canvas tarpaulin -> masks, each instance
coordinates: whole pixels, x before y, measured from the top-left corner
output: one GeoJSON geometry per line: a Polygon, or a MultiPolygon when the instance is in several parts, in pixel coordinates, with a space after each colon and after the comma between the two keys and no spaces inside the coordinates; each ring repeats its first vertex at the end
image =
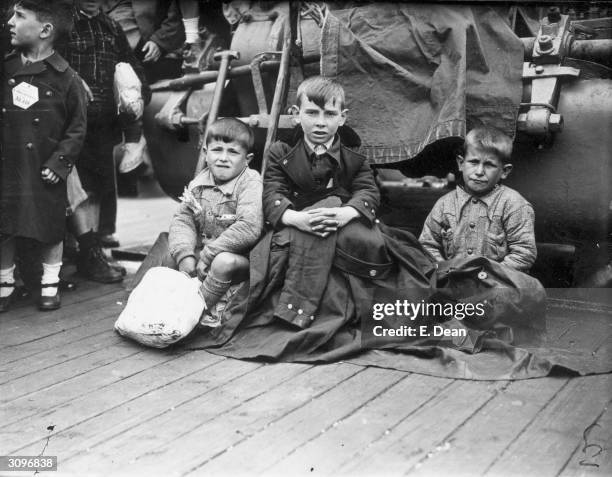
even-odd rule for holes
{"type": "Polygon", "coordinates": [[[432,142],[449,137],[464,137],[467,128],[480,124],[493,125],[514,138],[518,109],[522,94],[523,45],[508,25],[507,9],[484,6],[426,5],[395,3],[377,3],[339,10],[328,11],[323,24],[321,46],[321,74],[338,80],[345,87],[350,124],[362,138],[362,151],[372,163],[382,164],[411,159],[432,142]]]}

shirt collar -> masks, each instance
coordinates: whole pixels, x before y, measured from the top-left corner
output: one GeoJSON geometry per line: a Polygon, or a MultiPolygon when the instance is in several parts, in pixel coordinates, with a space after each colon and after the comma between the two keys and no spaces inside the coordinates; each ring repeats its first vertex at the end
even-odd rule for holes
{"type": "Polygon", "coordinates": [[[98,17],[100,15],[101,9],[97,9],[99,10],[93,15],[90,15],[86,13],[82,10],[77,8],[77,12],[80,17],[90,19],[98,17]]]}
{"type": "Polygon", "coordinates": [[[196,187],[214,188],[215,187],[219,189],[224,195],[229,196],[233,195],[237,183],[248,168],[247,166],[241,173],[231,180],[222,184],[216,184],[212,174],[208,168],[204,169],[197,177],[192,180],[189,186],[190,190],[196,187]]]}
{"type": "MultiPolygon", "coordinates": [[[[340,142],[337,135],[336,135],[326,143],[324,145],[326,148],[326,153],[334,159],[340,164],[340,142]]],[[[309,156],[314,153],[315,145],[312,143],[304,135],[304,142],[307,152],[309,156]]]]}
{"type": "Polygon", "coordinates": [[[69,66],[66,60],[58,53],[56,51],[51,55],[42,60],[25,64],[21,64],[21,56],[16,50],[6,59],[17,59],[21,66],[18,74],[36,74],[45,70],[45,64],[50,66],[59,72],[64,72],[69,66]]]}
{"type": "Polygon", "coordinates": [[[497,184],[492,191],[483,196],[475,196],[470,194],[461,186],[456,186],[456,192],[460,207],[462,208],[470,199],[475,199],[484,203],[487,207],[491,207],[497,197],[501,192],[503,186],[497,184]]]}

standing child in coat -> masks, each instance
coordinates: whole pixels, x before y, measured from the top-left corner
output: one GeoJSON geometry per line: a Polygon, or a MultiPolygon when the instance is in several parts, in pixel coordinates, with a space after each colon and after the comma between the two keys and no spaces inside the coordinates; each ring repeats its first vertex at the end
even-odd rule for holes
{"type": "Polygon", "coordinates": [[[57,309],[60,305],[58,286],[62,255],[67,201],[65,180],[79,154],[86,131],[86,104],[85,93],[78,75],[53,48],[60,35],[68,32],[71,19],[71,2],[66,0],[18,0],[8,22],[11,44],[16,49],[5,57],[2,84],[6,85],[3,97],[3,141],[1,171],[2,182],[0,204],[0,313],[8,309],[14,295],[14,257],[17,238],[30,238],[42,243],[42,260],[43,272],[38,306],[42,310],[57,309]]]}

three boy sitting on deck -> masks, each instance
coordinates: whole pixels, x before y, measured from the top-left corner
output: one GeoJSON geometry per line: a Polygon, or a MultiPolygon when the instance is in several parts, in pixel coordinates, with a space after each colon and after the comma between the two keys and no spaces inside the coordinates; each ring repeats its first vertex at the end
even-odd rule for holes
{"type": "Polygon", "coordinates": [[[484,256],[526,271],[536,258],[532,207],[517,193],[497,183],[508,175],[511,166],[503,163],[511,153],[511,140],[493,129],[481,128],[467,134],[465,156],[458,161],[466,185],[441,199],[428,218],[421,239],[425,248],[409,233],[381,224],[376,216],[380,195],[366,158],[343,145],[337,133],[346,120],[343,88],[330,79],[316,77],[307,79],[299,86],[294,111],[304,135],[294,146],[279,142],[271,146],[263,189],[263,212],[268,230],[259,241],[262,229],[262,184],[258,173],[247,168],[253,133],[235,119],[221,119],[209,129],[206,140],[208,168],[189,184],[177,214],[173,217],[168,242],[172,267],[203,279],[202,292],[209,312],[233,284],[251,276],[229,303],[201,323],[217,326],[222,320],[226,327],[204,339],[204,346],[221,346],[240,328],[241,339],[232,346],[238,357],[264,356],[285,360],[308,359],[322,349],[331,350],[334,339],[343,343],[343,352],[358,352],[362,343],[352,327],[368,314],[367,303],[377,291],[417,302],[431,296],[431,277],[435,272],[435,260],[445,260],[461,254],[484,256]],[[452,204],[463,205],[471,198],[470,206],[458,211],[452,204]],[[349,339],[337,338],[348,330],[349,339]],[[466,200],[452,202],[455,195],[466,200]],[[511,253],[503,252],[506,241],[511,253]],[[245,255],[255,245],[248,260],[245,255]]]}

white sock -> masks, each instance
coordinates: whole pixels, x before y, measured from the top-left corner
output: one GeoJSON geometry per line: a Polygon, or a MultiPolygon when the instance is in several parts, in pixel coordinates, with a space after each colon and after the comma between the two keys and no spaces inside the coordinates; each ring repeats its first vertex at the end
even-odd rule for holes
{"type": "MultiPolygon", "coordinates": [[[[13,264],[12,266],[6,269],[0,269],[0,283],[4,283],[13,284],[15,283],[14,275],[15,265],[13,264]]],[[[12,287],[0,287],[0,297],[4,298],[9,296],[14,290],[14,286],[12,287]]]]}
{"type": "Polygon", "coordinates": [[[192,44],[199,42],[199,17],[194,18],[183,18],[183,23],[185,32],[186,42],[192,44]]]}
{"type": "MultiPolygon", "coordinates": [[[[41,285],[57,283],[59,282],[59,275],[62,264],[61,262],[54,264],[50,264],[42,263],[43,273],[41,281],[41,285]]],[[[41,296],[47,296],[45,297],[55,296],[57,293],[58,287],[57,286],[53,287],[41,287],[41,296]]]]}

